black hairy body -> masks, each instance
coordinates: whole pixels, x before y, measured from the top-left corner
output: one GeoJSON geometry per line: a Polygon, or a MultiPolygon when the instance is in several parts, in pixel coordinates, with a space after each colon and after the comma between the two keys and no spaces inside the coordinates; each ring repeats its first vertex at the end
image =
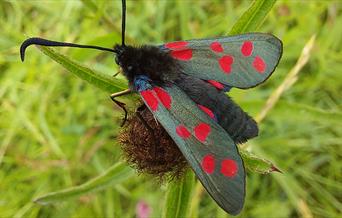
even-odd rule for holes
{"type": "Polygon", "coordinates": [[[154,46],[144,46],[138,47],[117,45],[113,48],[117,53],[116,61],[122,68],[131,86],[132,86],[135,76],[143,75],[147,76],[153,83],[157,85],[174,84],[181,88],[193,101],[210,109],[214,112],[218,122],[229,134],[235,143],[242,143],[258,135],[258,128],[256,122],[236,104],[222,91],[217,89],[205,81],[200,79],[188,76],[182,70],[175,59],[172,58],[166,51],[154,46]]]}
{"type": "Polygon", "coordinates": [[[118,52],[117,56],[116,61],[122,68],[125,75],[129,81],[130,85],[132,85],[134,78],[139,75],[145,75],[151,79],[155,84],[162,85],[166,83],[172,82],[178,78],[180,70],[176,61],[168,53],[163,51],[159,47],[145,45],[140,47],[126,46],[117,45],[113,48],[118,52]]]}
{"type": "Polygon", "coordinates": [[[231,99],[227,96],[224,92],[217,89],[210,84],[200,79],[187,76],[186,74],[180,74],[180,78],[174,82],[180,87],[193,101],[206,107],[212,110],[214,113],[220,126],[224,128],[229,134],[235,143],[241,143],[245,142],[249,139],[258,136],[258,128],[257,124],[252,117],[251,117],[245,112],[231,99]]]}

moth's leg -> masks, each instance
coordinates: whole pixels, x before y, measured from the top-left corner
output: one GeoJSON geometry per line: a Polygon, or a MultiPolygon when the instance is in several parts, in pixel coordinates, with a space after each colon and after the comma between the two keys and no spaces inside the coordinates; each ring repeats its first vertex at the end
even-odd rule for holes
{"type": "Polygon", "coordinates": [[[136,114],[138,118],[139,118],[142,123],[152,135],[154,140],[153,147],[153,154],[154,159],[156,159],[157,153],[156,145],[157,141],[157,140],[155,136],[153,128],[148,124],[142,115],[143,114],[141,114],[144,109],[146,109],[146,105],[144,104],[140,106],[139,106],[136,111],[136,114]]]}
{"type": "Polygon", "coordinates": [[[146,105],[144,104],[139,107],[137,109],[136,113],[138,117],[146,128],[149,129],[147,130],[151,132],[150,133],[154,135],[153,128],[146,122],[141,113],[146,107],[146,105]]]}
{"type": "Polygon", "coordinates": [[[112,76],[115,77],[122,72],[120,71],[119,71],[112,76]]]}
{"type": "Polygon", "coordinates": [[[125,114],[122,124],[120,126],[122,127],[125,123],[127,119],[127,115],[128,113],[125,107],[125,103],[119,101],[115,99],[117,97],[126,95],[131,93],[132,91],[129,89],[119,92],[114,93],[110,95],[110,97],[114,103],[115,102],[120,108],[122,108],[125,114]]]}
{"type": "Polygon", "coordinates": [[[110,98],[114,101],[116,97],[125,96],[123,95],[131,94],[132,90],[130,89],[126,89],[126,90],[114,93],[110,95],[110,98]]]}
{"type": "Polygon", "coordinates": [[[123,68],[119,68],[118,72],[113,75],[113,77],[115,77],[119,74],[123,72],[122,69],[123,68]]]}

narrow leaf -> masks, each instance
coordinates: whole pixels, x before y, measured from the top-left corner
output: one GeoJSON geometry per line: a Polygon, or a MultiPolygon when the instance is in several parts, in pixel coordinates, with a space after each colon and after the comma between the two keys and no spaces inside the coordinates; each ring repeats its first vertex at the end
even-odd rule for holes
{"type": "Polygon", "coordinates": [[[127,88],[126,82],[115,78],[112,76],[96,71],[90,69],[78,63],[59,53],[52,49],[40,46],[36,46],[45,54],[61,65],[67,70],[82,79],[99,88],[103,90],[111,93],[121,91],[127,88]]]}
{"type": "Polygon", "coordinates": [[[53,192],[37,198],[34,202],[41,204],[47,204],[54,203],[66,200],[80,196],[92,191],[104,189],[105,187],[123,182],[129,178],[134,175],[134,171],[124,163],[117,163],[111,167],[105,172],[101,175],[81,185],[62,190],[61,191],[53,192]]]}
{"type": "Polygon", "coordinates": [[[267,174],[275,171],[278,172],[282,172],[277,168],[269,161],[265,159],[258,157],[255,155],[245,150],[240,149],[239,152],[244,162],[244,165],[247,171],[255,173],[263,174],[267,174]]]}
{"type": "Polygon", "coordinates": [[[232,35],[239,34],[256,31],[258,28],[263,22],[269,12],[272,8],[276,0],[255,0],[251,5],[247,11],[241,16],[232,28],[229,34],[232,35]]]}
{"type": "Polygon", "coordinates": [[[168,188],[168,190],[166,196],[166,201],[165,203],[163,217],[166,218],[171,217],[175,218],[182,217],[187,217],[188,211],[189,211],[192,191],[195,184],[194,181],[194,173],[190,170],[189,169],[180,181],[175,180],[169,183],[168,188]]]}

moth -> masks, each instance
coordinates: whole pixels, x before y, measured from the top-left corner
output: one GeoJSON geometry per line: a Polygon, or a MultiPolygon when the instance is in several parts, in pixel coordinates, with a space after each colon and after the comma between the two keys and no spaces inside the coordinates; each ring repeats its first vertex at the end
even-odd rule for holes
{"type": "Polygon", "coordinates": [[[164,128],[177,145],[196,175],[207,191],[220,207],[230,214],[236,215],[243,209],[245,195],[245,179],[246,175],[243,162],[236,145],[258,135],[258,128],[256,122],[225,94],[232,88],[248,89],[257,86],[269,78],[277,66],[282,54],[282,42],[274,35],[259,33],[253,33],[224,37],[178,41],[156,46],[149,45],[137,46],[125,45],[126,1],[122,0],[123,17],[122,22],[122,43],[115,45],[113,49],[95,46],[53,41],[40,38],[29,38],[22,43],[20,50],[22,62],[24,58],[26,48],[33,44],[44,46],[62,46],[97,49],[111,52],[115,54],[115,61],[121,68],[128,81],[130,89],[112,94],[111,98],[124,109],[124,104],[114,98],[134,92],[139,93],[144,103],[143,110],[147,108],[164,128]]]}

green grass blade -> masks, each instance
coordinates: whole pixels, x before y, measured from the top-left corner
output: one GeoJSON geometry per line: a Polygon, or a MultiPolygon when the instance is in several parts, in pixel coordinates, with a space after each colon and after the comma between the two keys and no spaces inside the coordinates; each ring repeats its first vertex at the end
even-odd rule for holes
{"type": "Polygon", "coordinates": [[[263,174],[267,174],[276,171],[280,172],[279,171],[271,162],[265,159],[259,157],[245,150],[240,149],[239,151],[242,158],[244,162],[244,165],[247,171],[255,173],[263,174]]]}
{"type": "Polygon", "coordinates": [[[256,31],[261,24],[262,24],[268,13],[269,13],[276,1],[277,0],[255,0],[251,5],[247,11],[242,15],[234,25],[231,30],[229,34],[232,35],[239,34],[256,31]]]}
{"type": "Polygon", "coordinates": [[[112,76],[96,71],[90,69],[80,64],[57,52],[52,49],[40,46],[37,46],[43,53],[61,65],[67,70],[82,79],[99,88],[103,90],[111,93],[121,91],[127,88],[126,83],[121,80],[117,79],[112,76]]]}
{"type": "Polygon", "coordinates": [[[194,181],[194,173],[190,170],[189,169],[180,181],[175,180],[168,184],[168,190],[166,196],[166,201],[165,203],[163,217],[166,218],[172,217],[174,218],[183,217],[187,217],[188,212],[190,208],[191,195],[195,184],[194,181]]]}
{"type": "Polygon", "coordinates": [[[134,175],[134,171],[124,163],[117,163],[111,167],[105,172],[101,175],[81,185],[69,188],[61,191],[53,192],[37,198],[34,202],[41,204],[47,204],[54,203],[66,200],[80,196],[92,191],[103,189],[110,185],[121,183],[129,178],[134,175]]]}

